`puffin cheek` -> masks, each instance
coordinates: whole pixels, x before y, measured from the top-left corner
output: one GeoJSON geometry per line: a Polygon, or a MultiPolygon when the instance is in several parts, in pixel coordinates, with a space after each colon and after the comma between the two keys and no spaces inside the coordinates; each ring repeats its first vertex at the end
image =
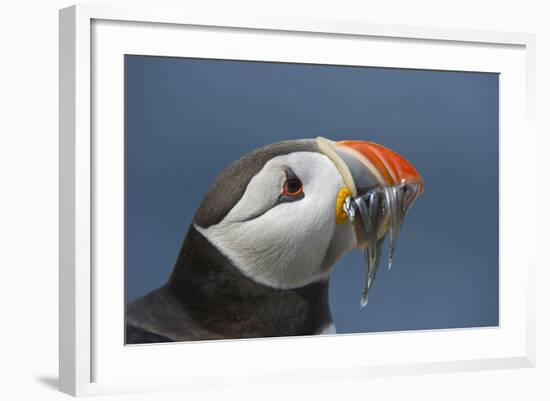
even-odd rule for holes
{"type": "Polygon", "coordinates": [[[334,229],[334,233],[327,249],[320,269],[324,272],[330,271],[337,261],[347,253],[352,250],[357,246],[357,242],[353,228],[350,224],[344,224],[340,225],[335,225],[334,229]]]}

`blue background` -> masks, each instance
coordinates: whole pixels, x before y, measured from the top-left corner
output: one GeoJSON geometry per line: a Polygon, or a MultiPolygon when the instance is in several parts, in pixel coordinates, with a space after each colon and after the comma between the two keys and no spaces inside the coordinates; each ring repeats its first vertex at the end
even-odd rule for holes
{"type": "Polygon", "coordinates": [[[425,180],[426,190],[408,214],[401,231],[392,270],[381,267],[370,293],[368,306],[360,310],[359,302],[364,280],[361,251],[354,251],[339,261],[331,275],[330,300],[334,320],[339,333],[487,326],[498,325],[498,74],[211,60],[139,56],[126,56],[126,297],[128,301],[163,284],[169,275],[193,215],[212,180],[232,161],[261,146],[281,140],[324,136],[335,140],[362,139],[377,142],[402,154],[413,163],[425,180]]]}

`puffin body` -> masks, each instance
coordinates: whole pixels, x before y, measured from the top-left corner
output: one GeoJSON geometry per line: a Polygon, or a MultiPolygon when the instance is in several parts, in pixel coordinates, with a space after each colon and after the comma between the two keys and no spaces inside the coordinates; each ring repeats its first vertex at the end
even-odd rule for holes
{"type": "MultiPolygon", "coordinates": [[[[335,333],[328,300],[329,273],[339,258],[353,248],[369,246],[364,242],[369,239],[360,226],[341,212],[344,195],[350,198],[364,190],[421,182],[419,175],[404,159],[381,151],[375,161],[372,146],[360,147],[368,142],[341,143],[321,139],[282,142],[266,146],[244,156],[226,168],[213,182],[194,216],[169,279],[163,286],[128,304],[126,308],[126,344],[179,341],[305,335],[335,333]]],[[[376,230],[382,237],[390,227],[389,219],[382,216],[376,230]]],[[[404,195],[401,208],[407,209],[412,202],[404,195]]]]}

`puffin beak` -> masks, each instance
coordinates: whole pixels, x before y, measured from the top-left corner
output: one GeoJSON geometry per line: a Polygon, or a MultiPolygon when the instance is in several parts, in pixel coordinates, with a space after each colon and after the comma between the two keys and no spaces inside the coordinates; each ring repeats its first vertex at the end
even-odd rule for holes
{"type": "Polygon", "coordinates": [[[422,179],[417,171],[404,157],[393,151],[385,147],[371,142],[361,141],[342,141],[335,143],[336,151],[345,159],[347,159],[351,174],[355,184],[355,189],[358,194],[368,189],[372,184],[372,178],[376,179],[379,185],[391,187],[399,185],[413,184],[418,186],[420,192],[424,192],[424,184],[422,179]]]}
{"type": "Polygon", "coordinates": [[[336,142],[319,137],[317,143],[322,152],[333,161],[343,178],[345,185],[337,195],[336,208],[336,223],[341,224],[351,223],[355,230],[357,247],[363,248],[365,255],[366,285],[361,304],[366,305],[368,288],[374,279],[380,259],[380,254],[386,234],[389,233],[389,248],[388,267],[391,267],[398,232],[404,217],[417,197],[424,191],[424,182],[416,169],[401,155],[383,146],[368,141],[346,141],[336,142]]]}

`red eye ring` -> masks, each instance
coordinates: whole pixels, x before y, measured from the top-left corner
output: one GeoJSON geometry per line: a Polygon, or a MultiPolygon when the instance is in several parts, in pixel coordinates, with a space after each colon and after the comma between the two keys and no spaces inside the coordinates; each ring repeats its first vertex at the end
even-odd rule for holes
{"type": "Polygon", "coordinates": [[[298,196],[302,194],[303,194],[303,186],[301,181],[298,177],[294,176],[289,177],[287,174],[286,180],[283,186],[282,191],[282,195],[287,196],[298,196]]]}

